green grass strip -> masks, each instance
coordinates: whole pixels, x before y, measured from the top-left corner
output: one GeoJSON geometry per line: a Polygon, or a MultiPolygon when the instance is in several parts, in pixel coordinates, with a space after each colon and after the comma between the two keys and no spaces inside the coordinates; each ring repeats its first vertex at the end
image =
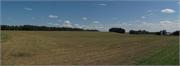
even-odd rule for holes
{"type": "Polygon", "coordinates": [[[173,44],[171,45],[170,45],[167,47],[160,49],[156,51],[150,56],[146,58],[145,58],[136,64],[141,65],[179,65],[179,44],[173,44]]]}
{"type": "Polygon", "coordinates": [[[4,42],[7,38],[7,34],[6,34],[2,32],[1,31],[1,35],[0,36],[1,38],[0,42],[4,42]]]}

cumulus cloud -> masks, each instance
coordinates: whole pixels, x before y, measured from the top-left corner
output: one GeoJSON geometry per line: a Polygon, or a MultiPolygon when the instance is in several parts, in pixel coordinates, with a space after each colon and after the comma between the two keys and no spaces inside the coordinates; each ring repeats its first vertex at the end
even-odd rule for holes
{"type": "Polygon", "coordinates": [[[180,24],[177,20],[177,22],[175,21],[160,21],[160,25],[162,29],[163,29],[171,31],[180,30],[179,28],[180,24]]]}
{"type": "Polygon", "coordinates": [[[93,21],[93,23],[101,23],[98,21],[93,21]]]}
{"type": "Polygon", "coordinates": [[[83,20],[87,20],[87,17],[82,17],[83,20]]]}
{"type": "Polygon", "coordinates": [[[70,21],[69,20],[65,20],[63,24],[63,27],[68,27],[72,28],[73,27],[70,21]]]}
{"type": "Polygon", "coordinates": [[[177,26],[180,26],[180,23],[176,21],[169,21],[163,20],[165,21],[153,22],[142,22],[138,24],[135,25],[140,25],[135,28],[137,29],[141,29],[151,31],[155,31],[166,30],[171,32],[177,30],[179,30],[179,27],[177,26]]]}
{"type": "Polygon", "coordinates": [[[126,29],[126,31],[133,30],[144,30],[156,32],[161,30],[165,30],[164,29],[170,32],[172,32],[178,30],[179,30],[180,26],[179,28],[180,25],[180,22],[177,20],[172,21],[168,21],[164,20],[165,21],[153,22],[148,22],[140,21],[139,23],[139,21],[135,23],[128,23],[124,22],[111,24],[103,24],[105,25],[101,24],[92,24],[90,27],[88,24],[88,28],[97,29],[101,31],[109,31],[107,30],[113,27],[118,27],[126,29]]]}
{"type": "Polygon", "coordinates": [[[82,26],[78,24],[74,24],[74,27],[77,28],[82,28],[82,26]]]}
{"type": "Polygon", "coordinates": [[[51,14],[47,17],[52,18],[58,18],[58,16],[57,15],[53,15],[51,14]]]}
{"type": "Polygon", "coordinates": [[[164,25],[172,23],[171,21],[160,21],[160,24],[163,25],[164,25]]]}
{"type": "Polygon", "coordinates": [[[164,9],[160,11],[163,13],[170,14],[175,13],[175,10],[171,9],[164,9]]]}
{"type": "Polygon", "coordinates": [[[102,4],[98,4],[96,5],[103,6],[107,6],[107,4],[101,3],[102,4]]]}
{"type": "Polygon", "coordinates": [[[29,11],[33,10],[32,9],[32,8],[25,7],[24,10],[29,11]]]}

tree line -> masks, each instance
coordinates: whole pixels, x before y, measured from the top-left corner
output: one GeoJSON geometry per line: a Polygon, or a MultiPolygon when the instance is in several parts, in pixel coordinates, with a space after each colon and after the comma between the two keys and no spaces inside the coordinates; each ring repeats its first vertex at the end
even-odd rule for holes
{"type": "Polygon", "coordinates": [[[62,27],[54,27],[42,26],[28,25],[14,25],[16,26],[12,25],[1,25],[1,30],[11,30],[22,31],[20,30],[25,31],[97,31],[99,30],[87,29],[76,28],[62,27]]]}
{"type": "MultiPolygon", "coordinates": [[[[62,27],[54,27],[42,26],[28,25],[0,25],[1,26],[1,30],[8,30],[23,31],[97,31],[99,30],[91,29],[86,29],[76,28],[62,27]]],[[[166,32],[166,30],[164,30],[157,32],[151,32],[144,30],[131,30],[127,33],[132,34],[149,34],[164,35],[179,35],[180,33],[179,29],[178,31],[171,32],[173,33],[166,32]]],[[[110,32],[125,33],[126,33],[126,30],[122,28],[110,28],[109,31],[110,32]]]]}
{"type": "MultiPolygon", "coordinates": [[[[179,29],[178,31],[175,31],[171,33],[170,33],[165,30],[164,30],[157,32],[151,32],[144,30],[131,30],[127,33],[132,34],[149,34],[162,35],[177,35],[177,37],[180,33],[179,29]]],[[[126,33],[125,29],[121,28],[111,28],[110,27],[109,32],[111,32],[124,33],[126,33]]]]}

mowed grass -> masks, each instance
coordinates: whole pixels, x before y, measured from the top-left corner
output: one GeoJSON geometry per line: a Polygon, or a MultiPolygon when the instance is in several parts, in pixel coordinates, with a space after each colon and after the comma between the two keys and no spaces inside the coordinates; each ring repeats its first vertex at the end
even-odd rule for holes
{"type": "Polygon", "coordinates": [[[153,54],[149,56],[147,56],[147,57],[140,61],[138,61],[140,62],[136,64],[149,65],[153,65],[151,64],[156,65],[175,65],[179,64],[179,45],[177,44],[173,44],[173,45],[160,49],[157,50],[150,54],[153,54]]]}
{"type": "Polygon", "coordinates": [[[100,32],[77,32],[73,31],[71,32],[65,31],[67,32],[59,31],[4,31],[2,32],[8,35],[8,37],[5,42],[2,42],[2,64],[5,65],[59,65],[132,65],[137,64],[142,65],[140,64],[151,65],[178,65],[179,59],[179,38],[176,36],[168,36],[146,35],[136,35],[120,34],[116,33],[100,32]]]}
{"type": "Polygon", "coordinates": [[[0,36],[1,37],[0,42],[1,42],[5,41],[7,38],[7,34],[6,34],[2,32],[1,31],[0,36]]]}

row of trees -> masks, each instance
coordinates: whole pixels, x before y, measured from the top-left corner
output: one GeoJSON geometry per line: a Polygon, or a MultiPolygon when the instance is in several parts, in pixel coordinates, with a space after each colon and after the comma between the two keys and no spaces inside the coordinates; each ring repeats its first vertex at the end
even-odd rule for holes
{"type": "Polygon", "coordinates": [[[151,33],[145,30],[141,30],[135,31],[136,30],[131,30],[130,29],[129,34],[149,34],[151,33]]]}
{"type": "MultiPolygon", "coordinates": [[[[42,26],[28,25],[21,25],[17,26],[16,24],[16,26],[4,25],[0,25],[1,26],[1,30],[15,30],[19,31],[17,30],[30,31],[99,31],[97,30],[93,30],[91,29],[87,30],[79,28],[75,28],[61,27],[52,27],[42,26]]],[[[172,33],[169,33],[165,31],[167,30],[163,30],[159,32],[151,32],[144,30],[136,30],[138,31],[135,30],[131,30],[130,29],[129,34],[149,34],[164,35],[179,35],[180,31],[176,31],[172,33]]],[[[126,30],[122,28],[112,28],[108,30],[110,31],[108,32],[126,33],[126,30]]]]}
{"type": "MultiPolygon", "coordinates": [[[[130,34],[150,34],[163,35],[179,35],[180,33],[180,31],[176,31],[171,33],[166,32],[166,30],[163,30],[159,32],[151,32],[144,30],[136,30],[138,31],[134,30],[130,30],[129,33],[130,34]]],[[[113,28],[109,29],[109,32],[113,32],[122,33],[126,33],[125,29],[121,28],[113,28]]]]}
{"type": "Polygon", "coordinates": [[[61,27],[52,27],[42,26],[28,25],[24,25],[16,26],[18,25],[14,26],[6,25],[1,25],[1,30],[17,30],[30,31],[99,31],[97,30],[90,30],[92,29],[87,30],[79,28],[75,28],[61,27]]]}
{"type": "Polygon", "coordinates": [[[179,35],[180,33],[180,31],[176,31],[172,33],[170,34],[172,35],[179,35]]]}

